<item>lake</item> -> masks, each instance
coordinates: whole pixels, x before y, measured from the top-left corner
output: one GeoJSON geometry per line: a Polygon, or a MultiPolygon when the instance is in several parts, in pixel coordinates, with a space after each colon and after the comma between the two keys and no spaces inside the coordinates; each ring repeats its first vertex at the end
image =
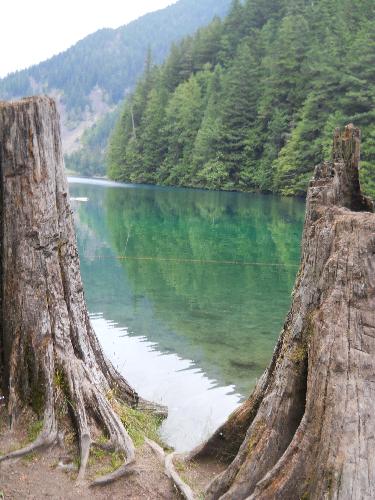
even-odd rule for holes
{"type": "Polygon", "coordinates": [[[304,202],[296,199],[256,194],[219,192],[135,185],[123,185],[102,181],[70,178],[70,193],[74,212],[84,288],[92,323],[105,351],[124,376],[142,396],[169,406],[169,416],[160,429],[163,439],[179,451],[189,450],[207,436],[247,397],[269,362],[291,300],[291,293],[300,258],[300,243],[304,214],[304,202]]]}

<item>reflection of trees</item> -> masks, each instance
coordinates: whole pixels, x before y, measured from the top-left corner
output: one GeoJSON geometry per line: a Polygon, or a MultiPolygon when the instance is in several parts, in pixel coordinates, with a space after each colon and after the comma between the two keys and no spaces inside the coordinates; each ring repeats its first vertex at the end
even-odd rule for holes
{"type": "MultiPolygon", "coordinates": [[[[303,217],[303,205],[297,201],[272,197],[229,193],[139,188],[123,190],[107,190],[105,207],[107,222],[116,252],[121,255],[126,248],[126,256],[248,262],[280,264],[281,267],[227,265],[178,262],[158,260],[150,261],[126,260],[123,265],[136,296],[146,296],[151,303],[156,314],[173,334],[164,339],[169,347],[181,346],[180,336],[190,345],[190,352],[178,352],[182,355],[195,358],[208,373],[215,367],[220,367],[221,377],[227,382],[240,379],[240,373],[251,369],[256,377],[267,363],[289,302],[290,293],[296,269],[282,265],[298,263],[301,228],[303,217]]],[[[151,339],[160,342],[161,338],[154,338],[159,332],[150,332],[151,339]]]]}
{"type": "Polygon", "coordinates": [[[126,260],[118,261],[112,257],[125,253],[129,256],[207,260],[232,260],[280,264],[299,264],[299,244],[303,215],[303,204],[295,200],[264,196],[215,192],[151,188],[118,189],[84,185],[70,185],[73,196],[86,197],[90,200],[77,206],[79,245],[87,300],[91,311],[103,312],[106,317],[158,343],[160,351],[171,350],[184,357],[195,360],[209,376],[216,378],[223,384],[236,383],[239,390],[245,394],[249,389],[249,379],[257,377],[269,360],[286,311],[295,274],[295,267],[268,267],[194,263],[157,260],[149,261],[126,260]],[[110,257],[103,260],[95,258],[100,256],[110,257]]]}

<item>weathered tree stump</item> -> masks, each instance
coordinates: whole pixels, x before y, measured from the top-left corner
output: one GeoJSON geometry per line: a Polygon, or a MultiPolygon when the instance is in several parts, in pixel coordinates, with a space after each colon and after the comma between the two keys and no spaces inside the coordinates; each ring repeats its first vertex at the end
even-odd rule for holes
{"type": "Polygon", "coordinates": [[[295,285],[292,304],[270,365],[250,397],[207,442],[192,454],[196,459],[213,456],[229,462],[227,469],[210,484],[206,499],[320,499],[324,498],[351,499],[375,499],[375,216],[372,212],[372,203],[361,194],[358,173],[360,131],[349,124],[343,132],[335,131],[333,149],[333,161],[318,166],[308,191],[300,270],[295,285]]]}
{"type": "Polygon", "coordinates": [[[134,446],[120,419],[114,411],[107,397],[109,393],[132,407],[146,407],[164,412],[163,408],[154,406],[142,400],[106,358],[91,327],[84,299],[75,235],[61,148],[59,120],[54,101],[46,97],[24,99],[13,103],[0,102],[0,134],[1,232],[0,244],[1,258],[1,325],[0,338],[3,393],[7,399],[11,426],[25,406],[30,404],[37,413],[43,415],[44,421],[42,432],[35,442],[25,448],[3,456],[0,460],[16,457],[54,443],[58,436],[57,408],[59,404],[59,392],[64,391],[78,431],[81,457],[78,479],[83,479],[91,445],[101,429],[108,438],[107,448],[124,452],[126,459],[124,466],[109,476],[98,480],[95,484],[103,484],[125,474],[135,459],[134,446]]]}

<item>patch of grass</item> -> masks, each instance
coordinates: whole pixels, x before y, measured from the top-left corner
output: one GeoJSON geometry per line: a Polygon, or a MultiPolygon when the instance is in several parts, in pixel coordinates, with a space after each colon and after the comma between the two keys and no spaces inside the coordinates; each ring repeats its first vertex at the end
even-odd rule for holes
{"type": "Polygon", "coordinates": [[[92,448],[90,452],[89,466],[95,467],[95,476],[99,477],[103,475],[109,474],[113,472],[124,464],[125,457],[122,453],[118,452],[113,452],[109,454],[105,451],[101,450],[97,448],[92,448]],[[100,467],[96,467],[100,464],[100,467]]]}
{"type": "Polygon", "coordinates": [[[179,460],[176,460],[174,463],[175,468],[179,473],[187,471],[186,470],[186,465],[183,461],[179,460]]]}
{"type": "MultiPolygon", "coordinates": [[[[90,449],[90,455],[88,464],[95,476],[96,477],[112,473],[122,465],[123,465],[125,459],[125,455],[123,453],[115,451],[114,452],[110,452],[104,449],[99,446],[92,446],[90,449]]],[[[103,434],[96,439],[97,444],[104,445],[109,441],[103,434]]]]}
{"type": "Polygon", "coordinates": [[[141,446],[144,442],[144,438],[145,436],[161,444],[161,442],[158,431],[161,421],[159,418],[152,414],[147,412],[143,412],[127,407],[123,406],[119,415],[121,420],[134,443],[135,447],[141,446]]]}
{"type": "Polygon", "coordinates": [[[23,460],[27,462],[33,462],[37,457],[37,453],[33,452],[28,454],[23,457],[23,460]]]}
{"type": "Polygon", "coordinates": [[[162,421],[162,419],[149,412],[137,410],[120,403],[115,399],[113,395],[109,395],[109,399],[114,409],[119,416],[124,426],[136,447],[141,446],[144,442],[144,438],[147,437],[152,440],[163,446],[163,444],[160,438],[158,431],[162,421]]]}
{"type": "Polygon", "coordinates": [[[77,453],[73,458],[73,464],[77,470],[80,468],[80,463],[81,465],[80,458],[80,457],[77,453]]]}
{"type": "Polygon", "coordinates": [[[30,425],[27,431],[27,434],[28,442],[32,442],[36,440],[41,431],[43,427],[43,422],[42,420],[38,420],[30,423],[30,425]]]}
{"type": "Polygon", "coordinates": [[[100,448],[92,446],[90,449],[90,452],[89,465],[93,465],[98,461],[105,459],[108,455],[108,452],[100,448]]]}
{"type": "Polygon", "coordinates": [[[109,472],[111,472],[119,468],[124,462],[125,458],[123,454],[118,452],[113,452],[110,457],[110,462],[109,466],[110,468],[109,472]]]}

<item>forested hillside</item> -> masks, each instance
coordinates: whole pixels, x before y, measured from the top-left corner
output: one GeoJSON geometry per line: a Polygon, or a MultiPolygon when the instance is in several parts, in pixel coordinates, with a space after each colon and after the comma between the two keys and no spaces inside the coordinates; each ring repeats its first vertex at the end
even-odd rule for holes
{"type": "Polygon", "coordinates": [[[375,195],[375,5],[373,0],[276,0],[233,0],[230,12],[223,22],[218,19],[173,47],[168,58],[161,67],[148,66],[134,93],[127,101],[112,135],[108,160],[108,173],[111,178],[128,181],[199,187],[212,189],[277,191],[286,194],[304,194],[312,167],[330,154],[332,129],[351,121],[362,129],[363,148],[361,177],[366,191],[375,195]]]}
{"type": "Polygon", "coordinates": [[[168,52],[171,43],[187,34],[194,32],[198,27],[208,23],[216,15],[222,15],[227,12],[230,0],[180,0],[169,7],[143,16],[137,20],[117,29],[102,29],[85,38],[66,51],[46,61],[25,70],[16,72],[0,80],[0,98],[5,99],[32,94],[36,90],[47,91],[57,89],[63,91],[63,102],[71,110],[82,111],[89,102],[89,94],[95,86],[99,86],[105,93],[110,101],[115,103],[122,99],[127,90],[131,88],[142,73],[147,49],[151,49],[155,62],[161,62],[168,52]]]}
{"type": "Polygon", "coordinates": [[[180,0],[167,8],[148,14],[129,24],[116,29],[102,29],[85,38],[66,51],[26,70],[15,72],[0,80],[0,101],[24,96],[45,93],[57,98],[62,119],[63,145],[65,153],[72,153],[83,146],[84,150],[69,157],[69,166],[80,169],[82,173],[98,173],[99,168],[104,168],[103,149],[102,144],[106,144],[113,115],[103,117],[108,112],[114,110],[115,106],[131,91],[144,69],[148,49],[155,63],[161,63],[168,53],[171,43],[180,39],[208,23],[216,16],[222,16],[226,14],[230,5],[230,0],[180,0]],[[94,128],[85,134],[80,142],[81,134],[95,123],[94,128]]]}

